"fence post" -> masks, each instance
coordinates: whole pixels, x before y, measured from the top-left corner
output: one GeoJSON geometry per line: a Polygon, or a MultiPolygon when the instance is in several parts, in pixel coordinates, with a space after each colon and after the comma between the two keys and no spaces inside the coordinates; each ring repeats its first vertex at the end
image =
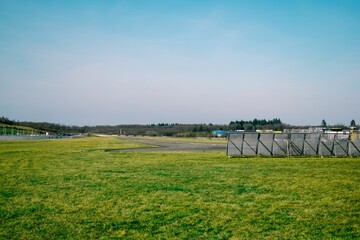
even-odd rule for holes
{"type": "Polygon", "coordinates": [[[228,151],[229,145],[229,141],[231,133],[228,133],[227,138],[226,152],[226,155],[229,156],[228,151]]]}
{"type": "Polygon", "coordinates": [[[304,156],[305,141],[306,139],[306,133],[304,133],[304,135],[302,145],[301,155],[304,156]]]}
{"type": "Polygon", "coordinates": [[[256,145],[256,150],[255,154],[258,155],[258,150],[260,137],[260,133],[258,133],[256,145]]]}
{"type": "Polygon", "coordinates": [[[242,137],[241,148],[241,154],[244,155],[243,152],[244,141],[245,137],[245,133],[242,133],[242,137]]]}
{"type": "Polygon", "coordinates": [[[316,153],[319,157],[320,155],[320,150],[321,142],[322,134],[320,133],[318,138],[317,145],[316,153]]]}
{"type": "Polygon", "coordinates": [[[335,144],[337,136],[337,132],[336,134],[335,132],[332,145],[332,149],[331,150],[333,155],[336,156],[335,149],[335,144]]]}
{"type": "Polygon", "coordinates": [[[291,145],[290,147],[291,135],[290,133],[288,134],[287,135],[287,154],[289,158],[291,156],[290,149],[291,145]]]}
{"type": "Polygon", "coordinates": [[[271,145],[271,154],[273,157],[274,153],[274,145],[275,137],[275,133],[273,133],[271,145]]]}

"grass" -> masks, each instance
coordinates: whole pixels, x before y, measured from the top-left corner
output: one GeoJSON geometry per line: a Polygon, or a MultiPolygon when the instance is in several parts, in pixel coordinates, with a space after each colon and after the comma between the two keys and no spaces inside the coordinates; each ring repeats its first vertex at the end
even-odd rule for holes
{"type": "MultiPolygon", "coordinates": [[[[222,144],[226,144],[227,140],[226,138],[216,138],[196,137],[164,137],[154,136],[156,137],[148,136],[137,136],[136,138],[142,139],[146,139],[153,140],[173,142],[182,142],[201,143],[207,143],[222,144]]],[[[126,139],[126,137],[123,137],[121,138],[126,139]]]]}
{"type": "Polygon", "coordinates": [[[142,145],[112,138],[93,137],[84,139],[49,140],[43,141],[0,141],[0,239],[265,239],[360,239],[360,158],[226,158],[224,153],[115,153],[105,152],[106,149],[134,148],[142,145]]]}

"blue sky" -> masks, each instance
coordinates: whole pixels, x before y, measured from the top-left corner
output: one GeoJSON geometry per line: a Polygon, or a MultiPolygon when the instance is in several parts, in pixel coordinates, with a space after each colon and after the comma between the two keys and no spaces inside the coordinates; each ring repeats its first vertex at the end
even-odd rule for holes
{"type": "Polygon", "coordinates": [[[148,1],[29,1],[5,0],[0,2],[0,115],[18,120],[43,121],[74,125],[117,124],[135,123],[144,124],[164,122],[193,123],[228,123],[233,120],[243,120],[280,118],[284,122],[297,125],[320,124],[323,118],[330,124],[342,123],[348,125],[353,118],[360,124],[360,1],[321,1],[291,0],[253,1],[162,1],[158,0],[148,1]]]}

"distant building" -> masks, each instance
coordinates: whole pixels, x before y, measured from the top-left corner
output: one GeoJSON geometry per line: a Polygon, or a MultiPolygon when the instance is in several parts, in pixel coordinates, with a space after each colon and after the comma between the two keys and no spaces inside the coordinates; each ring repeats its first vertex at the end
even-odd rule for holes
{"type": "Polygon", "coordinates": [[[212,136],[215,137],[222,137],[227,135],[228,133],[228,131],[219,130],[215,130],[213,131],[212,132],[212,136]]]}
{"type": "Polygon", "coordinates": [[[223,130],[215,130],[213,131],[212,132],[212,136],[215,137],[224,137],[228,135],[229,133],[244,132],[244,130],[227,131],[223,130]]]}
{"type": "Polygon", "coordinates": [[[258,133],[282,133],[282,131],[278,130],[279,131],[275,130],[270,130],[264,129],[260,130],[260,129],[255,131],[258,133]]]}

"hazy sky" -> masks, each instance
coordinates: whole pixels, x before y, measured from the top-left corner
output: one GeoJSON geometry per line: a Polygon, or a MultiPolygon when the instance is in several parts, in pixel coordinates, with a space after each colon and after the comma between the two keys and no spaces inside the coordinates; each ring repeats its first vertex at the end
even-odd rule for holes
{"type": "Polygon", "coordinates": [[[16,120],[43,121],[72,125],[118,124],[135,123],[145,124],[165,122],[174,123],[228,123],[233,120],[243,120],[280,118],[283,122],[291,124],[320,124],[323,118],[330,124],[342,123],[348,125],[352,119],[360,124],[360,0],[340,0],[268,0],[200,1],[173,0],[65,1],[1,0],[0,5],[0,115],[16,120]]]}

